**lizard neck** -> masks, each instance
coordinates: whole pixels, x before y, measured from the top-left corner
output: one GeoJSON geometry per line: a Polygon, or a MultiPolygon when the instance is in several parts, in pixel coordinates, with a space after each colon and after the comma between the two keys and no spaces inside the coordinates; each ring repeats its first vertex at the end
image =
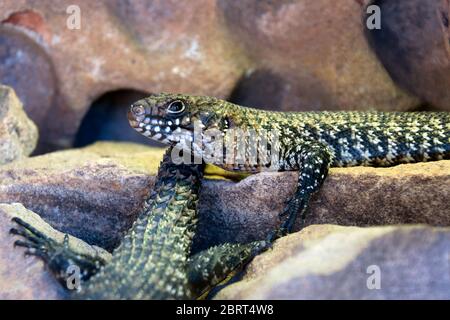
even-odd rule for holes
{"type": "Polygon", "coordinates": [[[92,277],[84,291],[84,296],[91,298],[140,299],[165,299],[169,298],[185,299],[190,298],[192,294],[186,272],[187,265],[197,221],[196,205],[203,171],[203,165],[174,165],[170,159],[171,149],[165,155],[156,178],[156,184],[153,191],[147,201],[145,207],[119,247],[113,253],[113,259],[96,275],[92,277]],[[119,284],[116,279],[123,279],[119,284]]]}

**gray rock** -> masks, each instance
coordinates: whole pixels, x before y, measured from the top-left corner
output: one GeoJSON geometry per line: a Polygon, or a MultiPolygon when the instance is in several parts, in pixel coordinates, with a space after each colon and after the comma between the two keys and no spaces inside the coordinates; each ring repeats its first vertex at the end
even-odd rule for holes
{"type": "Polygon", "coordinates": [[[14,161],[25,157],[31,154],[37,144],[38,136],[37,126],[29,119],[24,111],[21,103],[12,88],[6,86],[0,85],[0,165],[14,161]]]}
{"type": "Polygon", "coordinates": [[[449,41],[450,37],[449,19],[450,15],[450,7],[448,1],[431,0],[388,1],[376,0],[372,3],[378,5],[382,13],[382,23],[383,27],[379,30],[367,30],[368,39],[379,59],[396,83],[409,92],[441,110],[448,111],[450,104],[450,95],[448,90],[450,83],[450,63],[448,58],[450,53],[449,41]],[[417,23],[418,16],[423,23],[417,23]],[[410,76],[414,74],[421,76],[410,76]]]}
{"type": "Polygon", "coordinates": [[[450,228],[436,228],[418,225],[414,226],[396,226],[363,228],[323,225],[309,227],[300,232],[281,239],[276,242],[273,249],[255,258],[247,268],[243,280],[226,287],[217,294],[216,299],[450,299],[450,228]]]}

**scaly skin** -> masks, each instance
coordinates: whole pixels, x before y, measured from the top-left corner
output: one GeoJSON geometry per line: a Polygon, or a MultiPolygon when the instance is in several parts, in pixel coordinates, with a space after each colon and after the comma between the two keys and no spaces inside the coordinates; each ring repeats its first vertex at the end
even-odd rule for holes
{"type": "Polygon", "coordinates": [[[210,160],[214,164],[228,170],[255,172],[266,170],[284,171],[291,170],[300,172],[296,192],[280,215],[284,220],[279,231],[271,235],[268,240],[285,234],[291,230],[298,214],[304,217],[311,195],[319,189],[327,175],[329,167],[361,166],[389,166],[405,163],[446,159],[450,158],[450,113],[414,112],[408,113],[392,112],[274,112],[242,107],[219,99],[208,97],[161,93],[152,95],[133,104],[128,115],[130,123],[138,132],[152,139],[183,149],[197,157],[210,160]],[[257,143],[264,140],[269,141],[267,149],[277,151],[280,156],[268,165],[262,161],[252,161],[248,156],[257,143]],[[223,144],[217,140],[205,140],[209,131],[223,133],[223,144]],[[223,158],[208,159],[204,157],[218,146],[223,158]],[[198,137],[203,138],[202,146],[198,148],[198,143],[190,144],[191,140],[198,141],[198,137]],[[243,144],[246,157],[239,156],[238,150],[243,144]],[[236,139],[243,135],[247,136],[239,146],[236,139]],[[193,133],[196,126],[201,128],[199,133],[193,133]],[[228,134],[234,131],[234,136],[228,134]],[[278,139],[272,139],[276,135],[278,139]]]}
{"type": "Polygon", "coordinates": [[[18,228],[11,229],[11,233],[21,236],[25,240],[16,240],[15,245],[27,248],[26,254],[36,255],[43,259],[56,277],[63,285],[67,285],[67,281],[70,276],[67,272],[69,266],[77,265],[80,269],[81,290],[73,295],[73,299],[194,299],[206,293],[230,274],[241,267],[259,253],[269,247],[264,240],[246,244],[225,244],[200,252],[193,256],[190,255],[193,236],[197,225],[197,202],[204,165],[176,165],[171,162],[169,148],[159,169],[154,188],[137,220],[124,238],[120,246],[114,250],[111,260],[106,261],[97,256],[90,256],[72,251],[68,244],[68,236],[62,244],[22,220],[15,218],[18,228]]]}
{"type": "Polygon", "coordinates": [[[244,149],[250,149],[263,139],[270,141],[268,149],[279,151],[279,158],[268,165],[240,158],[237,151],[239,147],[236,141],[225,135],[225,141],[231,148],[221,149],[227,162],[212,162],[225,169],[252,173],[267,170],[291,170],[300,171],[297,190],[281,215],[285,218],[280,229],[269,236],[267,240],[248,244],[226,244],[206,250],[194,256],[190,256],[190,248],[196,221],[196,201],[203,165],[179,165],[183,170],[177,170],[175,164],[170,164],[168,152],[160,169],[156,186],[147,208],[125,238],[121,246],[114,251],[112,260],[98,271],[98,265],[107,263],[92,257],[81,257],[67,250],[59,250],[57,244],[35,234],[31,226],[21,223],[24,230],[15,233],[24,236],[29,242],[20,241],[16,244],[31,248],[32,253],[49,260],[54,272],[61,275],[58,266],[67,266],[68,262],[75,261],[86,266],[85,278],[97,272],[85,285],[78,298],[194,298],[205,293],[260,252],[265,250],[273,240],[291,230],[298,213],[304,216],[310,196],[317,191],[324,180],[330,166],[389,166],[403,163],[445,159],[450,158],[450,115],[445,113],[321,112],[287,113],[271,112],[241,107],[215,98],[168,94],[158,94],[139,101],[132,105],[128,116],[132,127],[149,138],[164,142],[174,147],[173,151],[191,153],[198,158],[217,147],[217,140],[204,142],[202,148],[190,148],[190,140],[195,139],[194,128],[195,123],[201,123],[200,137],[205,137],[208,130],[217,130],[223,134],[239,129],[238,134],[256,133],[257,140],[244,139],[244,149]],[[269,140],[275,135],[279,136],[279,140],[269,140]]]}
{"type": "Polygon", "coordinates": [[[188,259],[197,220],[196,207],[203,169],[202,165],[172,165],[167,153],[160,167],[153,192],[147,202],[147,207],[140,215],[120,245],[113,253],[112,260],[106,265],[86,283],[78,298],[109,299],[186,299],[192,296],[186,271],[188,264],[188,259]]]}

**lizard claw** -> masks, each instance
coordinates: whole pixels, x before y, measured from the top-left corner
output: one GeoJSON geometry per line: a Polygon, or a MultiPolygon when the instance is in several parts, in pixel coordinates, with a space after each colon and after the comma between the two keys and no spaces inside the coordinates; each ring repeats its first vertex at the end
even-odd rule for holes
{"type": "Polygon", "coordinates": [[[81,276],[81,280],[85,280],[95,273],[104,262],[99,258],[81,254],[72,250],[69,246],[69,235],[65,233],[63,241],[51,237],[38,230],[26,222],[21,219],[16,217],[11,220],[19,226],[10,229],[10,233],[21,237],[21,239],[15,241],[14,246],[25,248],[24,256],[35,256],[43,259],[49,268],[63,285],[67,285],[67,268],[71,265],[76,265],[84,271],[81,276]]]}
{"type": "Polygon", "coordinates": [[[15,217],[11,220],[19,226],[16,228],[11,228],[9,232],[14,235],[20,236],[22,239],[14,241],[14,247],[21,247],[26,248],[24,255],[27,256],[31,256],[31,255],[40,257],[44,259],[48,257],[49,251],[52,247],[51,239],[47,237],[41,232],[36,229],[29,224],[18,217],[15,217]]]}

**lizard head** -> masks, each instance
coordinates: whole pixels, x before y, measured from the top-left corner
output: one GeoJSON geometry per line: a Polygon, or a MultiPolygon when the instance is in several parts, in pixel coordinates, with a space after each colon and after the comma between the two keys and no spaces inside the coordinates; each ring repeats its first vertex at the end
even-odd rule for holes
{"type": "Polygon", "coordinates": [[[222,130],[227,128],[228,123],[224,114],[226,102],[215,98],[198,96],[192,96],[177,94],[160,93],[151,95],[132,104],[128,113],[128,119],[132,127],[140,133],[154,140],[173,145],[180,141],[180,139],[191,139],[194,134],[194,127],[195,125],[203,131],[210,129],[217,129],[222,130]]]}

